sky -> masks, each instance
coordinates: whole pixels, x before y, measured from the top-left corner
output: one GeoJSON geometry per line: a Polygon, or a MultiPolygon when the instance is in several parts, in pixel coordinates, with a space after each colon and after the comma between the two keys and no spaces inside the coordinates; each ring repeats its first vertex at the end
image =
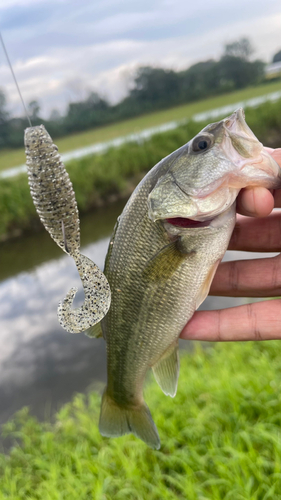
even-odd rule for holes
{"type": "MultiPolygon", "coordinates": [[[[0,28],[25,102],[39,101],[42,116],[48,117],[55,108],[64,113],[69,102],[85,99],[90,91],[95,91],[112,103],[118,102],[127,94],[133,83],[134,74],[139,66],[149,65],[179,70],[187,68],[193,63],[211,58],[217,59],[222,55],[224,45],[243,37],[248,37],[255,49],[254,57],[270,62],[274,54],[281,49],[281,0],[211,0],[207,1],[171,0],[0,0],[0,28]]],[[[13,80],[3,52],[0,46],[0,87],[6,94],[9,110],[15,114],[23,114],[13,80]]]]}

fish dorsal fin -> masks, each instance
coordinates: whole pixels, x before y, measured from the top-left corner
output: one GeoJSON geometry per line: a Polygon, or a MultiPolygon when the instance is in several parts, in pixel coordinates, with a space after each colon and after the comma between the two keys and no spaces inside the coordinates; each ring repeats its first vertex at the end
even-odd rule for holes
{"type": "Polygon", "coordinates": [[[103,336],[102,328],[101,327],[101,323],[97,323],[89,328],[85,331],[85,335],[89,337],[90,338],[102,338],[103,336]]]}
{"type": "Polygon", "coordinates": [[[149,260],[146,265],[143,271],[143,276],[149,281],[166,280],[170,278],[181,264],[190,254],[184,254],[179,250],[177,245],[177,241],[170,243],[164,247],[149,260]]]}
{"type": "Polygon", "coordinates": [[[176,341],[166,350],[162,356],[158,361],[152,368],[155,378],[158,384],[164,393],[172,397],[176,396],[179,373],[180,362],[179,364],[178,341],[176,341]]]}
{"type": "Polygon", "coordinates": [[[220,260],[218,260],[211,268],[201,288],[200,289],[198,294],[196,298],[196,309],[198,309],[198,308],[208,295],[210,288],[212,282],[218,266],[220,262],[220,260]]]}

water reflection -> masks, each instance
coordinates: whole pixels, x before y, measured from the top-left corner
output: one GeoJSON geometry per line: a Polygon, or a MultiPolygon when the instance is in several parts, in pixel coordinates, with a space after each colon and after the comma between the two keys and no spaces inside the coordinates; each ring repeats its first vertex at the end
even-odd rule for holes
{"type": "MultiPolygon", "coordinates": [[[[43,417],[71,398],[74,393],[84,391],[92,383],[98,384],[105,381],[106,373],[105,343],[102,339],[92,340],[83,335],[72,335],[66,332],[59,326],[56,315],[58,303],[66,294],[71,287],[77,286],[79,290],[75,299],[76,303],[83,302],[83,289],[73,260],[62,252],[45,231],[35,235],[2,244],[0,248],[0,335],[0,423],[4,422],[17,410],[26,405],[30,406],[32,412],[39,416],[43,417]]],[[[110,235],[117,217],[122,212],[125,201],[101,209],[81,218],[81,239],[82,251],[102,269],[110,235]]]]}
{"type": "MultiPolygon", "coordinates": [[[[62,250],[56,245],[45,230],[37,233],[25,236],[26,237],[0,243],[0,282],[12,276],[17,275],[23,271],[31,270],[40,264],[48,261],[52,259],[60,258],[63,254],[62,250]]],[[[123,199],[106,207],[99,208],[93,213],[81,216],[81,243],[82,247],[87,245],[111,234],[118,215],[122,212],[125,202],[123,199]]]]}
{"type": "MultiPolygon", "coordinates": [[[[71,335],[64,331],[58,324],[56,313],[58,303],[72,286],[79,286],[77,301],[83,302],[83,291],[75,265],[70,257],[66,256],[56,259],[37,267],[29,273],[25,272],[0,284],[0,302],[1,306],[0,321],[1,328],[0,373],[0,421],[4,420],[16,409],[25,404],[31,405],[33,410],[41,416],[45,409],[41,405],[47,400],[53,405],[68,400],[73,392],[83,390],[92,380],[105,380],[105,349],[102,340],[91,340],[83,335],[71,335]]],[[[108,237],[94,244],[83,248],[83,252],[102,268],[108,242],[108,237]]]]}
{"type": "MultiPolygon", "coordinates": [[[[0,283],[0,423],[5,421],[17,410],[25,405],[29,405],[32,412],[41,418],[49,415],[59,406],[70,399],[75,392],[84,392],[91,383],[102,385],[105,381],[106,373],[105,345],[102,339],[90,339],[82,335],[72,335],[66,332],[59,326],[56,315],[58,303],[73,285],[78,287],[77,301],[83,302],[83,289],[74,262],[69,256],[63,254],[45,233],[27,238],[22,241],[7,244],[2,247],[1,278],[11,275],[0,283]]],[[[82,219],[82,253],[86,255],[102,268],[110,235],[117,216],[121,212],[122,206],[118,204],[108,210],[101,210],[82,219]]],[[[204,309],[227,307],[243,303],[244,299],[209,297],[203,305],[204,309]]],[[[234,258],[232,251],[227,258],[234,258]]]]}

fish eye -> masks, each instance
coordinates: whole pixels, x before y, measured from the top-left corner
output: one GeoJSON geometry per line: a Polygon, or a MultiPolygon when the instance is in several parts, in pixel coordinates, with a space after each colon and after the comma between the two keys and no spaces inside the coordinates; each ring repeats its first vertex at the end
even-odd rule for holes
{"type": "Polygon", "coordinates": [[[206,135],[200,135],[202,136],[195,137],[195,138],[192,143],[192,149],[194,152],[198,152],[205,151],[212,145],[212,141],[210,137],[206,135]]]}

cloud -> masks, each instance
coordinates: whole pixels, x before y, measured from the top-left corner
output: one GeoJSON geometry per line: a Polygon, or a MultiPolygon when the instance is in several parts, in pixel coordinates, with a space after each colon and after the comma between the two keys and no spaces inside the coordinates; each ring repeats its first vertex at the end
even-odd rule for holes
{"type": "MultiPolygon", "coordinates": [[[[181,0],[156,0],[139,2],[126,0],[121,4],[115,0],[107,0],[92,2],[86,0],[78,1],[42,2],[13,0],[11,4],[5,3],[0,6],[0,13],[8,30],[4,32],[6,42],[21,89],[27,102],[33,99],[40,101],[44,115],[48,116],[52,108],[56,107],[64,112],[68,100],[83,98],[91,88],[114,102],[124,97],[132,79],[132,74],[137,66],[148,64],[182,69],[199,60],[219,57],[224,43],[246,36],[250,37],[257,49],[256,55],[268,60],[279,47],[280,19],[280,3],[274,0],[269,0],[266,4],[260,0],[233,1],[214,0],[208,3],[202,0],[192,3],[181,0]]],[[[1,85],[9,96],[11,108],[20,112],[19,101],[7,66],[1,59],[0,76],[1,85]]]]}
{"type": "Polygon", "coordinates": [[[9,10],[15,7],[28,7],[32,6],[32,4],[36,5],[40,4],[43,5],[45,4],[45,0],[1,0],[0,10],[5,11],[6,9],[9,10]]]}

